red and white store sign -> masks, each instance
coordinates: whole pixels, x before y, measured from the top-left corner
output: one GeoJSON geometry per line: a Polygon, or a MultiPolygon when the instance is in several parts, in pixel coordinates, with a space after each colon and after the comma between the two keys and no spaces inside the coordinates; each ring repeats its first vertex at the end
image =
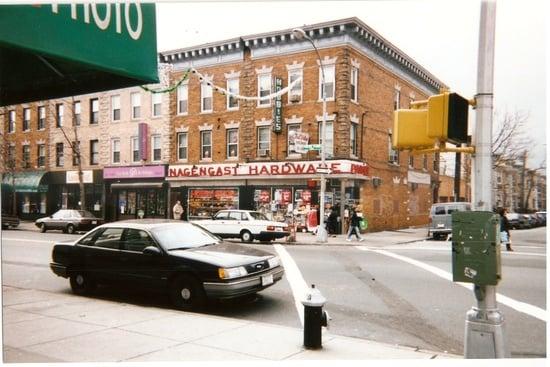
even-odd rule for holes
{"type": "MultiPolygon", "coordinates": [[[[186,165],[170,165],[168,169],[167,179],[190,178],[205,178],[214,177],[218,178],[227,177],[263,177],[284,176],[313,175],[317,175],[317,170],[321,165],[321,161],[291,161],[289,162],[278,162],[226,164],[186,165]]],[[[351,174],[364,176],[368,176],[368,167],[365,163],[346,160],[325,161],[332,174],[351,174]]]]}

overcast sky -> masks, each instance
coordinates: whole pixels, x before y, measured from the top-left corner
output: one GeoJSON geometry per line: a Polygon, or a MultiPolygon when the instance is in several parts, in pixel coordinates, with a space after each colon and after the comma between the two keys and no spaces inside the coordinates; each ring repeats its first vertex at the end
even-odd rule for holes
{"type": "MultiPolygon", "coordinates": [[[[474,0],[326,1],[232,1],[212,2],[204,0],[200,2],[157,2],[157,39],[159,52],[242,36],[351,17],[357,17],[422,65],[456,92],[467,98],[472,98],[476,92],[480,1],[474,0]]],[[[535,142],[533,149],[529,152],[531,166],[539,164],[546,155],[547,98],[546,93],[547,82],[546,51],[548,44],[546,17],[549,9],[544,0],[498,0],[497,5],[496,54],[495,59],[495,111],[499,114],[521,112],[529,113],[528,132],[535,142]]]]}

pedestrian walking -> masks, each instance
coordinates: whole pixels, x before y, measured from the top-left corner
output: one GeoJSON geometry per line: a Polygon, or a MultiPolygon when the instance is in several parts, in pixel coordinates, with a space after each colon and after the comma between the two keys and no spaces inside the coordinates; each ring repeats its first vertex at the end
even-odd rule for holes
{"type": "Polygon", "coordinates": [[[352,233],[355,233],[356,238],[360,241],[363,241],[364,239],[360,234],[360,223],[361,219],[357,214],[355,208],[352,208],[351,213],[349,231],[348,229],[347,239],[348,243],[351,239],[352,233]]]}
{"type": "Polygon", "coordinates": [[[336,237],[338,220],[338,215],[337,211],[335,207],[332,207],[329,215],[327,221],[327,227],[328,233],[334,237],[336,237]]]}
{"type": "Polygon", "coordinates": [[[173,209],[173,216],[175,220],[181,220],[181,219],[183,212],[183,208],[179,200],[178,200],[174,206],[173,209]]]}
{"type": "Polygon", "coordinates": [[[506,250],[509,251],[514,251],[511,247],[510,225],[508,220],[506,216],[507,211],[506,209],[501,207],[497,209],[497,212],[500,216],[500,227],[501,243],[505,243],[506,245],[506,250]]]}

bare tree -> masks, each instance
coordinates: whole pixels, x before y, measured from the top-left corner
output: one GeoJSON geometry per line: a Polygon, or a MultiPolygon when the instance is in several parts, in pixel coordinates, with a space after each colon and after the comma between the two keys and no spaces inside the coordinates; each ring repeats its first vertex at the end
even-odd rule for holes
{"type": "Polygon", "coordinates": [[[523,152],[527,150],[532,143],[532,138],[527,136],[526,122],[529,120],[529,114],[521,111],[517,111],[513,113],[505,112],[501,119],[496,112],[495,119],[497,122],[494,127],[492,146],[493,168],[500,166],[507,163],[512,164],[518,161],[522,158],[523,152]]]}

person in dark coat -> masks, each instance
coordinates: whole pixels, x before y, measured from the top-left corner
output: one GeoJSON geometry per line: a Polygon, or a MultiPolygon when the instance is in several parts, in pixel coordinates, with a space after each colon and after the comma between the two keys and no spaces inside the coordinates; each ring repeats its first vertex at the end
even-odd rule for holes
{"type": "Polygon", "coordinates": [[[352,233],[355,233],[356,237],[359,241],[365,240],[361,237],[360,232],[360,225],[361,219],[357,214],[357,213],[354,207],[351,211],[350,224],[347,236],[347,241],[351,241],[351,237],[352,233]]]}
{"type": "Polygon", "coordinates": [[[506,251],[514,251],[511,247],[511,243],[510,230],[511,226],[506,216],[507,210],[504,208],[498,208],[497,212],[500,216],[500,225],[501,241],[506,243],[506,251]]]}
{"type": "Polygon", "coordinates": [[[337,231],[337,222],[338,214],[336,208],[332,207],[329,215],[327,221],[327,229],[329,234],[335,236],[337,231]]]}

